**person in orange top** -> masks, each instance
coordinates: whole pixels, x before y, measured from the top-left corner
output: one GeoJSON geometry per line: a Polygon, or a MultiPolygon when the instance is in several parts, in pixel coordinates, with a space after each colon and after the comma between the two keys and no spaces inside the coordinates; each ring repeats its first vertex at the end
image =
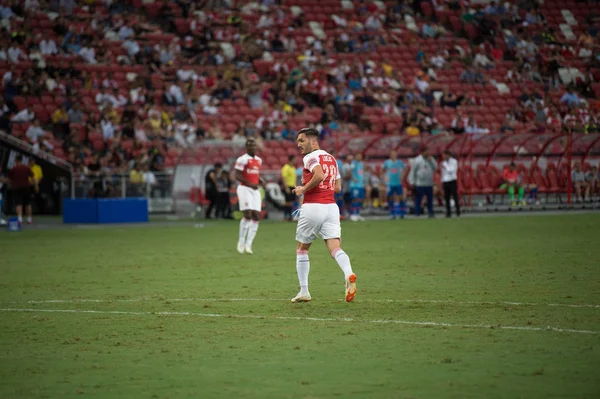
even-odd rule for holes
{"type": "Polygon", "coordinates": [[[503,190],[507,190],[509,195],[510,200],[513,206],[516,206],[515,197],[514,193],[516,187],[518,189],[519,203],[525,204],[524,198],[525,187],[521,183],[521,179],[517,170],[514,162],[512,162],[508,168],[504,169],[502,177],[503,179],[503,184],[499,187],[503,190]]]}

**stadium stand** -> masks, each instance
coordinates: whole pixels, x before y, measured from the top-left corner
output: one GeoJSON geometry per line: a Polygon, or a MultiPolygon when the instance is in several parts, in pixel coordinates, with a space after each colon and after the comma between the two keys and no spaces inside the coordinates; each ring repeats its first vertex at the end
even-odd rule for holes
{"type": "Polygon", "coordinates": [[[568,160],[574,153],[587,171],[599,154],[600,93],[599,4],[591,1],[562,0],[493,2],[484,0],[440,1],[263,0],[255,2],[228,0],[191,1],[105,0],[1,0],[0,5],[1,30],[0,49],[3,100],[0,106],[0,128],[70,163],[84,176],[87,165],[100,159],[104,167],[116,173],[128,173],[134,164],[147,166],[153,171],[170,170],[179,163],[209,163],[231,159],[247,136],[259,139],[267,169],[277,170],[295,150],[294,132],[308,125],[321,129],[325,146],[340,155],[360,151],[376,166],[394,147],[402,158],[414,156],[424,144],[436,155],[448,148],[461,158],[461,192],[470,194],[501,195],[497,185],[504,165],[515,160],[524,178],[537,184],[541,193],[553,194],[567,191],[570,167],[568,160]],[[209,143],[233,143],[210,147],[209,143]]]}

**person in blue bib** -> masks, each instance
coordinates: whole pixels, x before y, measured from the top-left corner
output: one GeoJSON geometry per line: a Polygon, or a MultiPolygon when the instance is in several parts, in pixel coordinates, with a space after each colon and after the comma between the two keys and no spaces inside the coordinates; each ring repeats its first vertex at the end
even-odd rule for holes
{"type": "Polygon", "coordinates": [[[403,190],[402,182],[406,173],[406,169],[405,165],[401,160],[397,159],[397,155],[395,151],[390,152],[390,158],[384,162],[383,167],[386,177],[388,193],[388,200],[390,212],[392,219],[396,219],[397,217],[404,218],[407,212],[406,207],[405,196],[403,190]]]}
{"type": "Polygon", "coordinates": [[[365,197],[364,163],[362,153],[357,153],[354,160],[351,165],[351,180],[349,184],[352,202],[352,213],[350,219],[353,221],[364,220],[360,214],[365,197]]]}

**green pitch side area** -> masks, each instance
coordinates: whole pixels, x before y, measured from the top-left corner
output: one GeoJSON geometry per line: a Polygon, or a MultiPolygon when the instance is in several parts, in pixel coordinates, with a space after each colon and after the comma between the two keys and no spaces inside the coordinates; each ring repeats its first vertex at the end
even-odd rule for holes
{"type": "Polygon", "coordinates": [[[294,224],[261,223],[254,245],[254,255],[239,255],[235,250],[239,224],[226,222],[197,228],[187,224],[153,228],[121,227],[98,229],[28,230],[16,234],[0,233],[0,398],[509,398],[591,398],[600,396],[600,214],[343,223],[344,246],[358,277],[356,302],[345,304],[343,274],[319,241],[310,249],[312,303],[294,304],[288,302],[298,291],[295,263],[294,224]]]}

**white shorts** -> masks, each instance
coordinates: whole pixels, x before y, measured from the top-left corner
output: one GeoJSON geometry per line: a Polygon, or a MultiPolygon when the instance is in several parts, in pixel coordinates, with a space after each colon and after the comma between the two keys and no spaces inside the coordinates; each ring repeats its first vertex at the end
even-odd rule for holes
{"type": "Polygon", "coordinates": [[[324,240],[329,239],[341,238],[341,234],[340,215],[338,206],[335,203],[329,204],[308,203],[302,205],[300,215],[298,221],[296,233],[296,240],[301,243],[306,244],[312,243],[318,235],[324,240]]]}
{"type": "Polygon", "coordinates": [[[261,198],[260,189],[255,190],[249,187],[241,185],[238,185],[237,192],[239,207],[241,211],[249,210],[256,211],[260,212],[262,207],[262,202],[261,198]]]}

